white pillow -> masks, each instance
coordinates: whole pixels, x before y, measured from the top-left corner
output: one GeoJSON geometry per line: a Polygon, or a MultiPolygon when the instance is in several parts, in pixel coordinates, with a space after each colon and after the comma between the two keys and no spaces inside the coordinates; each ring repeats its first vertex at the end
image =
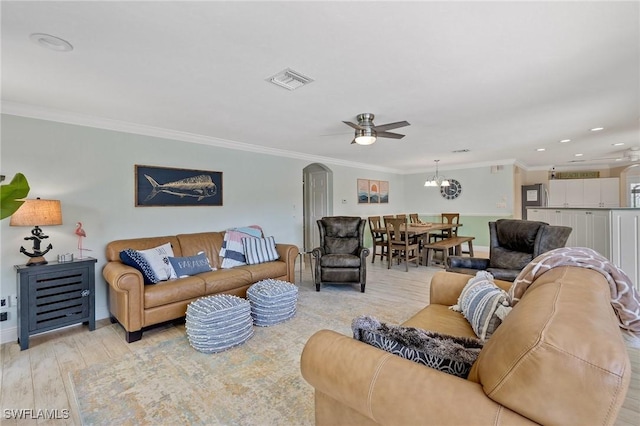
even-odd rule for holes
{"type": "Polygon", "coordinates": [[[172,279],[176,279],[177,275],[168,257],[175,257],[170,243],[167,243],[160,246],[150,249],[138,251],[148,263],[157,277],[161,281],[172,279]]]}

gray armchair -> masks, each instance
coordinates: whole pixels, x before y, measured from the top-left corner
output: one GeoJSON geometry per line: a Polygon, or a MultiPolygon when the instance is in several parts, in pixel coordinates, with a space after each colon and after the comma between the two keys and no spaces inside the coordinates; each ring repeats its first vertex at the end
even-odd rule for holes
{"type": "Polygon", "coordinates": [[[479,270],[485,270],[489,272],[497,279],[513,282],[521,270],[537,256],[553,249],[564,247],[573,228],[562,226],[551,226],[544,222],[509,219],[501,219],[494,222],[489,222],[490,236],[490,252],[489,259],[457,256],[449,256],[447,262],[447,271],[464,273],[474,275],[479,270]]]}
{"type": "Polygon", "coordinates": [[[320,247],[315,248],[312,252],[315,259],[315,277],[316,291],[320,291],[321,284],[335,284],[356,283],[360,285],[361,292],[365,292],[366,280],[366,258],[370,252],[368,248],[364,247],[364,236],[365,220],[359,217],[337,216],[335,217],[325,217],[317,221],[320,234],[320,247]]]}

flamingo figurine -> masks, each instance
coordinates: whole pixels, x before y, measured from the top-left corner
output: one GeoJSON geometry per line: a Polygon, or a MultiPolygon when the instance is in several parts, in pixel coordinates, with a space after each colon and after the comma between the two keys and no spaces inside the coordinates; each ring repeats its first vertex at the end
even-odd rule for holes
{"type": "Polygon", "coordinates": [[[90,249],[83,249],[82,243],[82,239],[86,237],[86,233],[82,227],[82,223],[81,222],[77,222],[75,232],[74,232],[78,237],[78,248],[80,256],[79,258],[82,259],[83,257],[83,251],[88,250],[90,249]]]}

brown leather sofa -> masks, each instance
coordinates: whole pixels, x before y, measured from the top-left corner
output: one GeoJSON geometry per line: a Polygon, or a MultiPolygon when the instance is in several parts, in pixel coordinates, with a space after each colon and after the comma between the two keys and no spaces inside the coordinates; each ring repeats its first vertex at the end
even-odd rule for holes
{"type": "Polygon", "coordinates": [[[264,279],[271,278],[295,283],[294,270],[298,249],[295,245],[277,243],[276,248],[280,258],[275,261],[260,264],[240,266],[229,269],[219,269],[222,261],[218,254],[224,239],[224,231],[121,240],[111,242],[107,245],[106,252],[107,263],[103,269],[103,275],[109,286],[109,308],[112,320],[116,320],[125,328],[127,343],[141,339],[144,327],[184,317],[188,304],[200,297],[217,294],[230,294],[246,298],[246,290],[253,284],[264,279]],[[170,242],[175,257],[192,256],[203,250],[210,261],[211,266],[217,270],[183,278],[160,282],[153,285],[144,285],[142,274],[134,268],[121,263],[119,255],[121,251],[127,249],[145,250],[170,242]]]}
{"type": "MultiPolygon", "coordinates": [[[[627,392],[631,374],[629,357],[611,304],[609,287],[604,276],[593,270],[568,266],[551,269],[536,280],[486,343],[466,380],[410,361],[330,330],[319,331],[308,340],[301,357],[302,376],[315,388],[315,415],[317,425],[517,425],[596,425],[613,424],[627,392]]],[[[429,305],[403,324],[458,336],[474,337],[473,331],[462,315],[449,309],[470,277],[460,273],[440,272],[432,278],[429,305]]],[[[511,282],[496,281],[502,288],[509,289],[511,282]]]]}

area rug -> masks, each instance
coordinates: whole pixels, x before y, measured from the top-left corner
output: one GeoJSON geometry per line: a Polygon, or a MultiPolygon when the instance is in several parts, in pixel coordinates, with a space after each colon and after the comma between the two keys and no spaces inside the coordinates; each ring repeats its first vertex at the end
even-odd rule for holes
{"type": "Polygon", "coordinates": [[[330,329],[351,336],[351,320],[359,315],[371,315],[391,323],[398,323],[407,319],[426,304],[425,300],[404,299],[404,303],[391,302],[371,291],[362,294],[352,286],[326,286],[318,293],[309,284],[300,286],[296,316],[287,321],[270,327],[255,327],[255,335],[244,344],[218,354],[203,354],[190,347],[186,337],[172,338],[150,347],[142,348],[119,359],[95,365],[69,373],[83,425],[107,425],[146,424],[161,425],[196,424],[219,425],[310,425],[314,423],[313,388],[301,377],[299,361],[304,344],[311,335],[321,329],[330,329]]]}

